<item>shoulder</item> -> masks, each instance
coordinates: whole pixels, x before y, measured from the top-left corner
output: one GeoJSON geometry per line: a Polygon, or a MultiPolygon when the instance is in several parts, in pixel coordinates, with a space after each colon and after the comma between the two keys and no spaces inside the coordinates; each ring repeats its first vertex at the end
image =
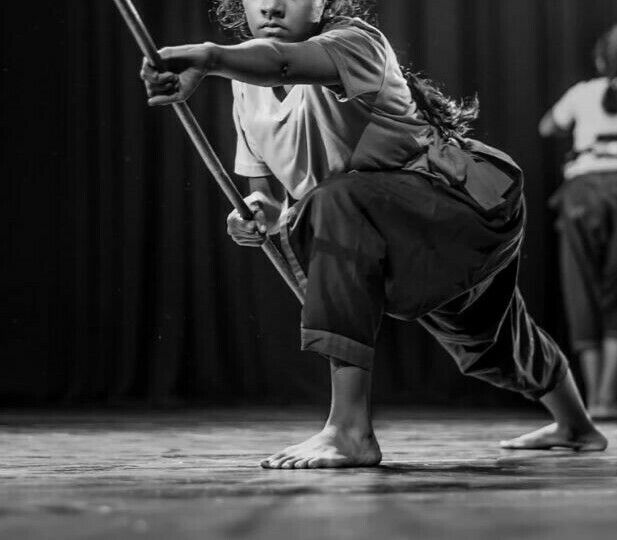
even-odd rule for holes
{"type": "Polygon", "coordinates": [[[333,38],[356,35],[373,40],[383,45],[388,41],[382,32],[376,27],[357,17],[352,18],[348,17],[338,16],[327,22],[323,27],[321,33],[310,39],[333,38]]]}
{"type": "Polygon", "coordinates": [[[605,78],[597,78],[593,79],[581,81],[574,85],[565,93],[574,99],[584,100],[599,92],[603,92],[607,86],[607,82],[605,78]]]}

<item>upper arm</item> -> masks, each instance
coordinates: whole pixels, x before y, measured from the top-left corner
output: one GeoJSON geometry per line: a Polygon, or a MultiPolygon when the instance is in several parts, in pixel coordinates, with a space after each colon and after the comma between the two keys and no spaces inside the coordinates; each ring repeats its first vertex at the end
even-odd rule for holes
{"type": "Polygon", "coordinates": [[[383,87],[389,55],[393,55],[385,37],[377,30],[369,26],[361,26],[357,25],[340,26],[313,37],[308,41],[319,45],[331,59],[335,66],[340,80],[340,85],[336,90],[342,99],[349,100],[361,95],[372,94],[377,95],[383,87]]]}
{"type": "Polygon", "coordinates": [[[383,85],[388,54],[387,41],[380,32],[370,26],[362,27],[353,25],[336,27],[302,42],[294,43],[278,42],[263,38],[253,39],[238,45],[226,46],[210,44],[209,50],[210,58],[209,75],[217,75],[258,86],[280,86],[290,84],[306,84],[339,87],[343,98],[351,99],[359,95],[379,91],[383,85]]]}
{"type": "Polygon", "coordinates": [[[336,85],[340,84],[341,79],[336,65],[332,58],[319,44],[309,40],[304,42],[284,44],[277,44],[283,59],[284,69],[283,67],[284,79],[289,84],[315,84],[327,86],[336,85]]]}
{"type": "Polygon", "coordinates": [[[315,43],[308,41],[293,43],[277,42],[259,37],[238,45],[224,46],[211,44],[210,52],[213,60],[207,74],[220,76],[258,86],[280,86],[290,84],[309,84],[332,85],[340,82],[339,73],[335,64],[327,53],[315,43]]]}
{"type": "Polygon", "coordinates": [[[581,84],[578,84],[568,90],[554,106],[551,111],[552,119],[557,130],[564,131],[569,130],[575,122],[581,96],[581,92],[583,88],[581,84]]]}

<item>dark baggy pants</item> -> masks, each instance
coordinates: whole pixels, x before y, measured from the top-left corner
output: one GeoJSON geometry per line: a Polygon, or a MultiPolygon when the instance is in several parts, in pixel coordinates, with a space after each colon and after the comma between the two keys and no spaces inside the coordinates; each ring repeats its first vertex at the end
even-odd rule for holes
{"type": "MultiPolygon", "coordinates": [[[[522,177],[517,179],[501,203],[488,210],[482,208],[464,191],[417,172],[394,171],[390,172],[355,172],[339,175],[319,185],[289,211],[287,227],[283,227],[282,242],[288,258],[306,291],[306,300],[302,314],[302,348],[370,369],[376,337],[384,313],[403,320],[419,320],[452,355],[463,373],[483,379],[498,386],[520,392],[531,398],[539,398],[557,385],[567,372],[567,362],[558,347],[530,318],[517,287],[518,254],[525,220],[521,192],[522,177]]],[[[476,165],[485,173],[499,170],[491,164],[476,158],[476,165]]]]}
{"type": "Polygon", "coordinates": [[[607,337],[617,338],[617,172],[582,176],[566,182],[553,199],[553,205],[559,209],[558,229],[560,233],[561,255],[561,277],[573,348],[578,351],[601,347],[602,340],[607,337]]]}

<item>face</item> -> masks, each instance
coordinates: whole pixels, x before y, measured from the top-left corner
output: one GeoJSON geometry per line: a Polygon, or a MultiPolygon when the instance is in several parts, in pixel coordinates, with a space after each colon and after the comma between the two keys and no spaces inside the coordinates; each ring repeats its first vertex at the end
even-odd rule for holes
{"type": "Polygon", "coordinates": [[[243,0],[248,25],[254,37],[272,39],[287,42],[296,42],[305,40],[317,33],[323,14],[326,0],[243,0]]]}

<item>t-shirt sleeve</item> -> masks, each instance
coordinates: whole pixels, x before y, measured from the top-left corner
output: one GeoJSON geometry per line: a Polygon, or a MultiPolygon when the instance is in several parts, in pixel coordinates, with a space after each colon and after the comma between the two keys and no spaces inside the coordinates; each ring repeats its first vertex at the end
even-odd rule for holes
{"type": "Polygon", "coordinates": [[[234,87],[233,119],[237,134],[236,154],[235,158],[234,171],[238,175],[246,177],[255,177],[270,176],[272,173],[257,151],[254,144],[251,144],[249,135],[247,134],[243,125],[242,110],[243,109],[242,98],[239,92],[234,87]]]}
{"type": "Polygon", "coordinates": [[[384,81],[387,57],[385,39],[377,31],[356,26],[344,26],[346,27],[333,28],[319,35],[313,37],[309,40],[319,43],[331,58],[336,66],[342,83],[342,87],[329,87],[337,96],[340,100],[345,101],[367,94],[377,94],[381,89],[384,81]]]}
{"type": "Polygon", "coordinates": [[[553,119],[559,128],[566,130],[570,128],[576,119],[577,110],[580,105],[581,92],[582,88],[581,84],[577,84],[568,90],[554,106],[552,110],[553,119]]]}

